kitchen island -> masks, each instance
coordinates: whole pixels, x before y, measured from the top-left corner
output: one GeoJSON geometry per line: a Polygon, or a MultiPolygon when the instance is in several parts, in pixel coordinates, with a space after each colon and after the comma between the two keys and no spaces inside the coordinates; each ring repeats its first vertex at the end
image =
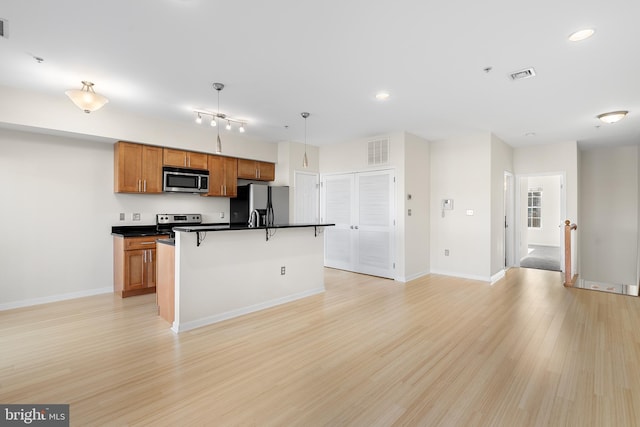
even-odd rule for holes
{"type": "Polygon", "coordinates": [[[334,224],[288,224],[268,227],[249,228],[242,226],[206,226],[174,227],[175,240],[159,240],[158,245],[164,247],[158,251],[158,279],[157,290],[160,315],[171,323],[173,332],[181,332],[324,292],[324,228],[334,224]]]}

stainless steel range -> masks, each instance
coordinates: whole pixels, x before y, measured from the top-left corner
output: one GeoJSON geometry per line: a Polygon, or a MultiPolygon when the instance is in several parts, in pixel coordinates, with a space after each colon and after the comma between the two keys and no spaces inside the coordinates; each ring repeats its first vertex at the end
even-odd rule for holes
{"type": "Polygon", "coordinates": [[[156,214],[156,227],[158,232],[165,234],[169,234],[170,238],[174,238],[175,234],[172,229],[177,226],[181,226],[200,225],[202,222],[202,214],[156,214]]]}

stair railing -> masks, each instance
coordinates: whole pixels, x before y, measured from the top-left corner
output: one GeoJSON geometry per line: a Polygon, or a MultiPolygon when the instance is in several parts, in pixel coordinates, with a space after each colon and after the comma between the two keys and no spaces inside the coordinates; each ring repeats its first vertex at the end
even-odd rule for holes
{"type": "Polygon", "coordinates": [[[577,278],[577,274],[572,277],[572,268],[571,261],[572,257],[571,252],[571,231],[577,229],[577,225],[575,223],[571,224],[569,220],[565,220],[565,230],[564,234],[565,240],[565,278],[564,287],[573,287],[575,283],[577,278]]]}

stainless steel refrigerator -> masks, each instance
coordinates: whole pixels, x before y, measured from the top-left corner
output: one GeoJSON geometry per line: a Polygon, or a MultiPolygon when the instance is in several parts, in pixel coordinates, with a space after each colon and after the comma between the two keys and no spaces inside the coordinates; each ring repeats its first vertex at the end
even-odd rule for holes
{"type": "Polygon", "coordinates": [[[289,224],[289,186],[271,186],[260,184],[251,183],[243,186],[239,186],[237,190],[237,198],[230,198],[230,223],[233,225],[244,225],[261,226],[268,226],[289,224]]]}

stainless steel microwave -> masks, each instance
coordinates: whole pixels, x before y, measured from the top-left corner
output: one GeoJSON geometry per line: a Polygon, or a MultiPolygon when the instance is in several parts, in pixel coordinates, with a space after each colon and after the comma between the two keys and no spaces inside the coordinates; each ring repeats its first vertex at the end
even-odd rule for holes
{"type": "Polygon", "coordinates": [[[170,167],[163,167],[163,192],[206,193],[209,191],[209,170],[189,169],[170,167]]]}

